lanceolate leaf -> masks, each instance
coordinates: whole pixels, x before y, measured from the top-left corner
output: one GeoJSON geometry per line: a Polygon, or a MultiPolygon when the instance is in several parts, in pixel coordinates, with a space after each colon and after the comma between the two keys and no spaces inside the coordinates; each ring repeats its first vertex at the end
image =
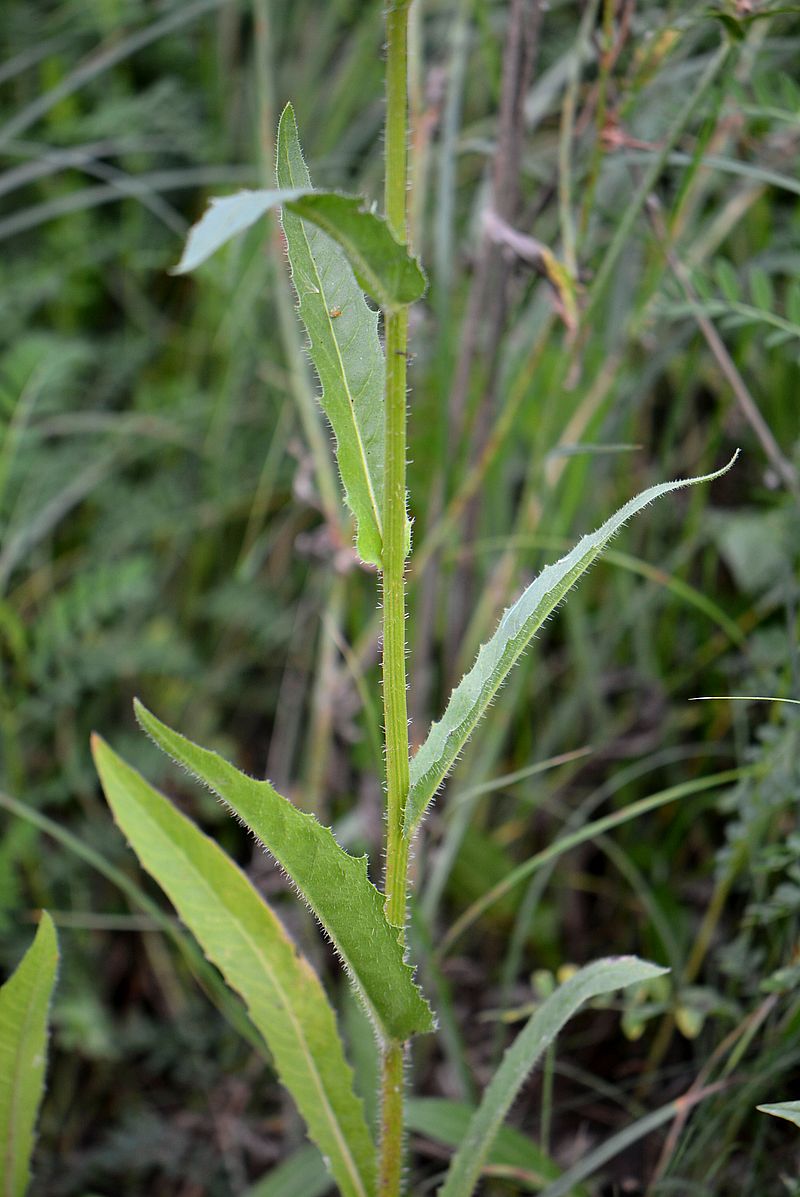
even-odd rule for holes
{"type": "Polygon", "coordinates": [[[331,831],[280,795],[269,782],[253,780],[212,752],[203,749],[167,727],[137,702],[135,711],[143,728],[167,754],[210,787],[250,828],[286,872],[332,940],[379,1033],[385,1038],[404,1041],[414,1034],[432,1030],[431,1010],[413,981],[412,967],[405,963],[396,930],[385,920],[382,896],[368,879],[366,857],[355,858],[339,847],[331,831]]]}
{"type": "MultiPolygon", "coordinates": [[[[413,1098],[408,1099],[406,1123],[409,1130],[448,1147],[456,1148],[461,1145],[476,1111],[474,1106],[462,1102],[437,1098],[413,1098]]],[[[562,1169],[531,1139],[513,1128],[501,1126],[484,1163],[514,1169],[527,1179],[528,1186],[537,1191],[561,1175],[562,1169]]]]}
{"type": "MultiPolygon", "coordinates": [[[[384,477],[384,359],[378,336],[378,316],[367,304],[341,247],[319,228],[301,219],[286,207],[282,219],[299,312],[309,338],[309,351],[321,383],[320,401],[336,438],[338,463],[347,503],[357,520],[357,549],[363,560],[381,566],[384,477]]],[[[311,181],[302,154],[293,109],[288,105],[279,122],[277,145],[277,181],[281,188],[309,188],[311,181]]]]}
{"type": "Polygon", "coordinates": [[[413,303],[421,298],[426,289],[426,279],[418,262],[393,236],[385,219],[366,209],[360,197],[327,192],[314,192],[284,206],[291,212],[316,225],[341,246],[362,289],[375,300],[385,312],[413,303]]]}
{"type": "Polygon", "coordinates": [[[289,938],[280,922],[229,856],[97,737],[93,739],[94,758],[114,817],[145,868],[163,888],[182,919],[229,984],[245,1001],[251,1018],[271,1050],[279,1076],[295,1100],[344,1197],[373,1197],[376,1185],[376,1153],[344,1054],[333,1011],[316,975],[289,938]]]}
{"type": "Polygon", "coordinates": [[[180,261],[173,271],[174,274],[186,274],[196,269],[228,242],[248,229],[270,210],[309,194],[309,187],[288,190],[243,190],[230,196],[211,198],[204,215],[190,228],[180,261]]]}
{"type": "Polygon", "coordinates": [[[487,1088],[452,1161],[439,1197],[470,1197],[478,1181],[482,1168],[501,1125],[527,1076],[546,1049],[584,1002],[618,989],[641,983],[669,971],[633,957],[620,957],[601,960],[584,967],[555,991],[534,1013],[506,1052],[498,1069],[487,1088]]]}
{"type": "Polygon", "coordinates": [[[701,477],[664,483],[651,487],[626,504],[594,533],[583,537],[569,553],[555,564],[547,565],[516,602],[505,611],[492,638],[481,647],[474,665],[454,690],[441,721],[433,724],[425,741],[411,761],[410,786],[405,815],[405,829],[408,836],[413,834],[436,791],[450,770],[467,740],[509,673],[541,626],[578,580],[601,554],[612,538],[628,520],[657,498],[683,487],[714,480],[730,468],[738,453],[723,469],[701,477]]]}
{"type": "Polygon", "coordinates": [[[756,1108],[762,1112],[784,1119],[791,1122],[800,1127],[800,1102],[796,1101],[786,1102],[760,1105],[756,1108]]]}
{"type": "Polygon", "coordinates": [[[58,950],[55,928],[48,914],[43,912],[34,940],[16,970],[0,990],[0,1194],[4,1197],[23,1197],[28,1185],[36,1119],[44,1088],[47,1040],[47,1017],[58,965],[58,950]]]}
{"type": "Polygon", "coordinates": [[[278,190],[243,190],[228,197],[213,197],[206,212],[190,230],[181,259],[173,273],[190,273],[231,240],[252,226],[272,208],[282,207],[323,229],[344,250],[359,284],[385,311],[415,302],[425,292],[426,280],[419,264],[393,236],[385,219],[365,207],[365,202],[361,197],[311,189],[310,182],[306,185],[278,190]]]}
{"type": "Polygon", "coordinates": [[[306,1146],[297,1151],[288,1159],[276,1167],[270,1169],[267,1175],[248,1189],[242,1197],[323,1197],[330,1192],[331,1186],[330,1180],[318,1151],[312,1147],[306,1146]]]}

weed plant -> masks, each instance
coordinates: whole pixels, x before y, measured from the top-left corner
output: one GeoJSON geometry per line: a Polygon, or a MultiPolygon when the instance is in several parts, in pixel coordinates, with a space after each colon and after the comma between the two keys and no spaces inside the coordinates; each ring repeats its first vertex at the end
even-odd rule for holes
{"type": "MultiPolygon", "coordinates": [[[[677,702],[698,692],[790,696],[796,689],[796,411],[786,397],[796,376],[797,301],[792,286],[793,113],[798,102],[785,69],[797,34],[790,17],[533,6],[411,8],[411,239],[431,275],[423,303],[413,307],[409,569],[412,753],[511,595],[549,559],[653,477],[632,447],[643,443],[662,477],[725,460],[737,443],[745,458],[710,491],[727,510],[708,510],[706,487],[651,510],[534,643],[466,750],[414,848],[415,898],[407,934],[441,1027],[416,1041],[412,1191],[437,1180],[439,1151],[463,1140],[514,1021],[540,1015],[554,974],[566,963],[631,948],[671,967],[670,979],[629,991],[622,1005],[635,1084],[628,1088],[608,1046],[617,1032],[602,1010],[581,1023],[581,1037],[548,1053],[539,1085],[518,1106],[525,1140],[497,1137],[482,1184],[486,1191],[576,1191],[602,1173],[648,1180],[652,1192],[767,1191],[792,1177],[792,1143],[756,1104],[790,1095],[795,1064],[793,825],[797,729],[791,708],[677,702]],[[618,1105],[617,1137],[601,1132],[560,1180],[552,1153],[563,1163],[593,1085],[618,1105]]],[[[154,270],[170,264],[181,216],[162,207],[142,156],[184,154],[206,172],[186,180],[258,185],[258,169],[217,167],[242,128],[260,127],[261,183],[270,187],[275,119],[268,55],[279,68],[274,94],[296,98],[317,184],[359,181],[377,195],[380,8],[310,20],[304,6],[254,6],[252,24],[224,19],[190,43],[180,37],[158,87],[192,84],[185,106],[150,93],[123,42],[116,64],[117,111],[90,79],[85,108],[62,95],[48,119],[52,145],[5,143],[50,170],[27,182],[5,233],[10,343],[5,359],[3,804],[15,814],[2,843],[9,966],[29,938],[18,912],[50,906],[66,946],[37,1182],[43,1193],[175,1191],[175,1184],[206,1184],[209,1192],[241,1192],[265,1162],[141,1101],[141,1066],[133,1067],[128,1095],[113,1094],[114,1124],[67,1115],[83,1074],[94,1075],[96,1110],[114,1092],[120,1059],[146,1052],[146,1070],[202,1121],[198,1100],[222,1076],[256,1078],[263,1042],[138,878],[102,813],[83,748],[90,723],[152,778],[158,758],[110,723],[143,680],[148,704],[334,825],[346,847],[372,847],[372,876],[380,876],[377,842],[382,724],[397,744],[386,747],[395,869],[403,873],[403,834],[397,830],[406,719],[379,712],[373,573],[357,566],[286,285],[281,246],[258,227],[191,286],[157,275],[167,314],[152,303],[154,270]],[[144,180],[122,226],[86,194],[74,200],[61,151],[107,134],[119,138],[109,151],[90,150],[144,180]],[[247,1049],[205,1013],[192,973],[246,1037],[247,1049]],[[226,118],[202,148],[196,114],[216,102],[226,118]],[[220,88],[215,50],[256,86],[220,88]],[[310,104],[316,77],[333,81],[324,114],[310,104]],[[122,948],[146,925],[133,967],[122,948]],[[94,985],[92,961],[109,957],[114,967],[94,985]],[[122,143],[130,128],[153,131],[139,146],[122,143]],[[180,949],[166,952],[152,930],[160,925],[180,949]],[[88,276],[82,246],[100,257],[88,276]]],[[[246,867],[319,971],[330,972],[304,927],[212,802],[172,781],[181,800],[246,867]]],[[[357,1008],[338,994],[371,1140],[373,1042],[357,1008]]],[[[326,1181],[306,1148],[269,1174],[264,1192],[309,1192],[326,1181]]],[[[77,36],[56,27],[20,79],[45,62],[41,76],[59,85],[77,36]]],[[[360,275],[399,334],[391,281],[360,275]]],[[[87,39],[117,43],[112,18],[85,14],[87,39]]],[[[385,1193],[397,1190],[398,1149],[383,1150],[385,1193]]],[[[343,477],[357,517],[361,555],[370,559],[355,485],[343,477]]],[[[335,334],[350,313],[335,300],[327,313],[335,334]]],[[[223,1084],[211,1109],[236,1110],[223,1084]]],[[[448,736],[427,757],[446,762],[448,736]]],[[[291,1118],[270,1142],[282,1152],[291,1118]]],[[[17,84],[16,111],[26,114],[25,86],[17,84]]]]}

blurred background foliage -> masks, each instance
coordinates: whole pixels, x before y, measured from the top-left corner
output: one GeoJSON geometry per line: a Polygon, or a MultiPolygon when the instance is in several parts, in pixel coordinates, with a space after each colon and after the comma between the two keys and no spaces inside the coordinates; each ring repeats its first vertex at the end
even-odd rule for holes
{"type": "MultiPolygon", "coordinates": [[[[669,985],[631,998],[623,1012],[579,1020],[513,1113],[516,1127],[562,1167],[584,1159],[589,1194],[799,1193],[800,1156],[790,1128],[754,1113],[755,1104],[800,1093],[800,777],[797,710],[787,704],[686,701],[701,694],[800,697],[798,472],[800,25],[795,5],[508,0],[414,0],[412,66],[414,239],[431,277],[428,298],[413,311],[410,485],[416,555],[410,573],[411,733],[417,743],[506,600],[549,558],[651,481],[710,468],[744,450],[730,474],[647,512],[584,583],[527,656],[455,773],[418,847],[413,937],[442,1026],[440,1046],[422,1040],[413,1065],[417,1093],[473,1101],[516,1020],[565,964],[630,949],[671,965],[669,985]],[[567,854],[501,895],[457,940],[443,934],[513,868],[568,831],[675,785],[686,795],[567,854]]],[[[381,773],[375,577],[355,562],[274,226],[258,230],[189,279],[168,274],[207,195],[270,180],[275,111],[292,99],[316,183],[381,193],[382,5],[372,0],[39,0],[0,8],[0,784],[0,971],[17,962],[42,905],[58,922],[64,955],[33,1197],[241,1195],[303,1136],[233,1003],[175,940],[176,928],[110,820],[91,767],[87,735],[95,727],[222,841],[272,899],[337,987],[336,971],[269,865],[208,797],[174,776],[134,728],[130,700],[136,692],[167,721],[270,779],[379,862],[381,773]]],[[[432,1192],[453,1129],[437,1105],[412,1135],[412,1192],[432,1192]]],[[[495,1165],[486,1195],[541,1191],[547,1182],[519,1162],[495,1165]]],[[[343,1015],[369,1102],[372,1042],[342,993],[343,1015]]],[[[301,1173],[272,1173],[272,1193],[311,1193],[301,1173]]]]}

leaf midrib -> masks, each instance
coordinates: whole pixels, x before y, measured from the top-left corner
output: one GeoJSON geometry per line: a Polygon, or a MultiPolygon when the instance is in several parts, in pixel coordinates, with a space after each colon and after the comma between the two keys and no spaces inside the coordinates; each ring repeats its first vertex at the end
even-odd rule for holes
{"type": "MultiPolygon", "coordinates": [[[[383,537],[382,524],[379,506],[374,491],[371,474],[355,410],[355,402],[344,365],[338,340],[333,325],[325,295],[325,288],[319,273],[315,256],[311,248],[302,217],[297,215],[315,277],[319,285],[319,292],[322,297],[330,334],[336,349],[336,355],[347,398],[356,440],[378,533],[382,541],[383,537]]],[[[291,183],[295,186],[295,181],[292,161],[286,160],[291,183]]]]}
{"type": "MultiPolygon", "coordinates": [[[[14,1147],[19,1110],[22,1094],[21,1071],[24,1048],[35,1005],[35,998],[40,985],[40,979],[34,976],[30,999],[25,1010],[22,1028],[14,1055],[12,1099],[10,1110],[9,1132],[6,1144],[6,1176],[5,1197],[14,1197],[14,1174],[12,1168],[14,1160],[14,1147]]],[[[29,951],[33,950],[34,942],[29,951]]]]}
{"type": "MultiPolygon", "coordinates": [[[[309,1049],[304,1035],[283,987],[277,979],[261,947],[251,936],[240,920],[233,919],[233,926],[238,928],[240,936],[252,951],[256,959],[260,961],[279,995],[283,1006],[296,1032],[297,1039],[326,1113],[326,1119],[331,1127],[357,1191],[363,1197],[369,1196],[346,1140],[342,1136],[338,1121],[332,1109],[312,1054],[309,1049]]],[[[171,847],[177,850],[189,866],[192,873],[200,879],[201,886],[213,901],[220,899],[182,847],[171,840],[171,847]]],[[[143,809],[144,818],[163,836],[164,832],[160,825],[143,809]]]]}

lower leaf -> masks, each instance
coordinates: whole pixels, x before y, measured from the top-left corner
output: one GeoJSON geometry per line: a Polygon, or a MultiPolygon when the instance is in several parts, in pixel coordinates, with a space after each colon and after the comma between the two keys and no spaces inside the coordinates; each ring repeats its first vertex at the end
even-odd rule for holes
{"type": "Polygon", "coordinates": [[[784,1119],[793,1123],[797,1126],[800,1126],[800,1102],[796,1101],[775,1103],[760,1105],[757,1108],[759,1111],[784,1119]]]}
{"type": "Polygon", "coordinates": [[[602,959],[581,969],[553,993],[533,1014],[506,1053],[470,1122],[460,1147],[452,1161],[439,1197],[471,1197],[485,1162],[501,1126],[523,1083],[538,1060],[566,1023],[586,1001],[618,989],[641,983],[669,971],[631,956],[602,959]]]}
{"type": "Polygon", "coordinates": [[[405,1041],[413,1035],[433,1030],[432,1012],[413,979],[413,970],[405,961],[397,930],[385,920],[383,898],[367,876],[366,857],[355,858],[340,847],[330,829],[296,808],[268,782],[250,778],[215,753],[198,746],[165,725],[136,701],[135,712],[142,727],[168,755],[211,788],[249,827],[286,872],[332,940],[377,1031],[384,1040],[405,1041]]]}
{"type": "Polygon", "coordinates": [[[58,950],[55,928],[49,915],[43,911],[35,938],[16,970],[0,990],[0,1191],[3,1197],[23,1197],[28,1185],[36,1119],[44,1088],[46,1056],[48,1011],[56,977],[58,950]]]}
{"type": "Polygon", "coordinates": [[[291,1094],[344,1197],[373,1197],[376,1186],[376,1150],[365,1120],[361,1101],[356,1097],[332,1009],[317,976],[289,938],[280,922],[231,858],[97,737],[93,739],[94,758],[114,817],[144,867],[164,889],[182,919],[230,985],[245,1001],[251,1018],[271,1050],[281,1080],[291,1094]]]}

